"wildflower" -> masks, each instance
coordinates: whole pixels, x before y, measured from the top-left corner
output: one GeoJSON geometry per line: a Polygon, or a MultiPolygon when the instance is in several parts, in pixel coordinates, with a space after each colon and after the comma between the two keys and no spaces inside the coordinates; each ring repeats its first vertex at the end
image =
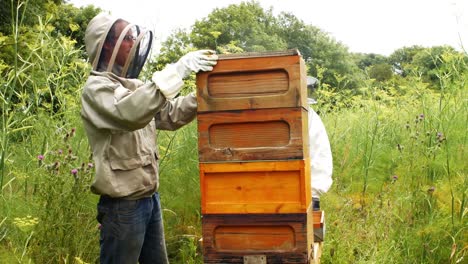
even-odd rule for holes
{"type": "Polygon", "coordinates": [[[60,156],[63,152],[63,151],[64,150],[60,149],[57,151],[60,156]]]}
{"type": "Polygon", "coordinates": [[[419,117],[420,120],[423,120],[425,116],[423,115],[425,114],[420,114],[419,117]]]}
{"type": "Polygon", "coordinates": [[[439,132],[437,134],[437,139],[439,143],[445,140],[446,140],[446,139],[443,133],[439,132]]]}
{"type": "Polygon", "coordinates": [[[37,159],[40,161],[44,160],[44,156],[43,155],[39,155],[38,154],[37,159]]]}
{"type": "Polygon", "coordinates": [[[433,186],[432,186],[426,191],[430,194],[431,194],[435,191],[435,187],[433,186]]]}
{"type": "Polygon", "coordinates": [[[39,221],[37,217],[33,217],[29,215],[25,217],[15,217],[13,220],[13,224],[18,227],[21,231],[28,232],[29,232],[31,228],[32,228],[39,223],[39,221]]]}
{"type": "Polygon", "coordinates": [[[88,163],[88,168],[93,168],[94,167],[93,163],[88,163]]]}
{"type": "Polygon", "coordinates": [[[76,169],[72,169],[71,171],[71,175],[72,174],[75,176],[78,172],[78,170],[76,169]]]}
{"type": "Polygon", "coordinates": [[[70,133],[69,134],[70,137],[73,137],[75,133],[76,129],[74,128],[72,128],[70,133]]]}
{"type": "Polygon", "coordinates": [[[79,264],[88,264],[88,263],[84,261],[79,257],[75,257],[75,262],[79,264]]]}
{"type": "Polygon", "coordinates": [[[392,178],[391,184],[392,183],[393,183],[397,181],[398,180],[398,176],[397,175],[393,175],[392,178]]]}
{"type": "Polygon", "coordinates": [[[399,144],[397,144],[397,149],[401,152],[402,152],[404,148],[405,147],[399,144]]]}

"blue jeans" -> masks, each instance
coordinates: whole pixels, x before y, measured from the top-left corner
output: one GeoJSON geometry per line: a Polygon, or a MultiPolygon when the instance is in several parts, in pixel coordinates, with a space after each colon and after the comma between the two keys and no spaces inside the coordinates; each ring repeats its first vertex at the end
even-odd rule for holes
{"type": "Polygon", "coordinates": [[[97,221],[101,223],[100,240],[100,263],[111,264],[135,264],[138,262],[142,264],[150,263],[165,264],[169,263],[166,249],[161,208],[159,194],[155,193],[152,197],[144,198],[137,200],[126,200],[101,196],[98,205],[98,210],[97,221]]]}

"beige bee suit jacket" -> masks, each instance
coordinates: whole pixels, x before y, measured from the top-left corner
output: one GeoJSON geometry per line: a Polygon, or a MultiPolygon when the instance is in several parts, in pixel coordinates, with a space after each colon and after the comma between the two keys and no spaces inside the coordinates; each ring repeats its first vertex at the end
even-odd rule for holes
{"type": "Polygon", "coordinates": [[[92,151],[95,164],[96,174],[91,187],[92,192],[101,195],[134,199],[150,196],[158,189],[158,155],[156,133],[156,129],[169,130],[175,130],[192,121],[196,115],[197,104],[195,95],[182,96],[172,100],[167,100],[154,82],[145,83],[136,79],[125,79],[108,72],[100,72],[92,71],[83,89],[81,115],[92,151]]]}

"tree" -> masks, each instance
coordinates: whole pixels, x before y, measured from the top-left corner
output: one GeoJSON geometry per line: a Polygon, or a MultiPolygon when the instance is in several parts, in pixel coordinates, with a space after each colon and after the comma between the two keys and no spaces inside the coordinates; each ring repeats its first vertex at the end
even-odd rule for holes
{"type": "Polygon", "coordinates": [[[448,54],[455,54],[459,53],[452,47],[448,46],[435,46],[430,48],[426,48],[419,46],[414,46],[410,47],[405,47],[398,50],[389,56],[389,60],[398,73],[405,77],[412,75],[422,79],[426,83],[430,84],[434,87],[439,87],[439,82],[438,69],[442,67],[445,62],[444,61],[443,57],[448,54]]]}
{"type": "Polygon", "coordinates": [[[55,30],[53,31],[53,35],[57,37],[63,36],[67,36],[76,41],[75,47],[80,48],[84,48],[84,36],[86,28],[90,20],[95,16],[102,11],[101,9],[93,6],[94,5],[89,5],[85,7],[76,8],[71,4],[64,4],[60,5],[50,6],[48,12],[50,19],[50,25],[54,26],[55,30]]]}
{"type": "Polygon", "coordinates": [[[435,46],[433,47],[424,49],[415,54],[413,58],[412,64],[415,68],[418,73],[420,73],[423,78],[423,81],[430,83],[438,87],[440,78],[437,75],[439,66],[440,68],[444,62],[442,58],[443,54],[447,54],[457,53],[453,47],[445,46],[435,46]]]}
{"type": "Polygon", "coordinates": [[[402,75],[403,77],[407,76],[410,71],[412,62],[413,62],[413,59],[416,54],[424,49],[422,46],[414,45],[415,46],[401,48],[395,51],[390,55],[388,59],[390,64],[392,65],[396,72],[402,75]]]}
{"type": "Polygon", "coordinates": [[[368,67],[379,64],[387,63],[388,60],[386,56],[378,54],[372,53],[366,54],[368,53],[354,53],[353,56],[353,61],[354,59],[356,65],[362,70],[366,70],[368,67]]]}
{"type": "Polygon", "coordinates": [[[178,60],[182,56],[190,51],[194,49],[190,41],[190,33],[186,31],[181,29],[176,29],[178,30],[173,31],[171,35],[162,43],[162,46],[160,51],[155,60],[150,62],[152,70],[162,70],[168,63],[172,63],[178,60]]]}
{"type": "Polygon", "coordinates": [[[0,0],[0,32],[6,35],[11,34],[12,24],[15,20],[12,20],[12,16],[15,18],[18,10],[18,15],[21,19],[20,24],[24,26],[32,26],[38,23],[38,17],[44,17],[47,11],[47,7],[50,5],[59,5],[63,3],[63,0],[52,0],[54,1],[46,0],[24,1],[20,0],[0,0]]]}
{"type": "MultiPolygon", "coordinates": [[[[0,39],[0,77],[8,82],[1,94],[8,98],[8,104],[13,105],[17,104],[33,113],[40,107],[55,113],[59,112],[66,104],[67,97],[75,92],[81,82],[66,72],[71,68],[76,72],[83,72],[87,69],[87,65],[83,60],[83,53],[75,47],[76,42],[65,33],[65,28],[72,29],[73,20],[80,14],[80,10],[70,5],[62,5],[62,1],[29,1],[24,2],[18,1],[10,1],[12,12],[20,12],[12,15],[13,20],[8,21],[12,30],[0,39]],[[43,8],[36,14],[31,14],[29,10],[33,10],[38,7],[43,8]],[[60,17],[64,20],[60,23],[54,17],[60,17]],[[64,9],[69,11],[60,14],[64,9]],[[53,27],[52,22],[56,22],[53,27]]],[[[86,16],[94,15],[97,11],[93,8],[88,8],[86,16]]],[[[73,32],[84,34],[84,29],[77,27],[73,32]]]]}
{"type": "Polygon", "coordinates": [[[376,80],[380,82],[383,82],[391,79],[393,75],[392,66],[386,63],[378,63],[380,64],[375,64],[369,67],[369,77],[376,80]]]}
{"type": "Polygon", "coordinates": [[[308,65],[310,75],[319,76],[318,68],[324,70],[320,73],[321,83],[340,88],[350,88],[355,87],[357,82],[355,78],[359,74],[354,74],[357,70],[346,47],[332,38],[326,33],[311,25],[307,25],[292,14],[288,13],[282,13],[277,17],[273,16],[272,9],[265,10],[255,1],[241,3],[237,5],[231,5],[226,8],[216,9],[206,18],[196,22],[193,26],[190,38],[195,48],[208,48],[215,49],[219,51],[228,50],[247,51],[269,51],[291,49],[298,49],[308,65]]]}
{"type": "Polygon", "coordinates": [[[268,51],[286,49],[286,42],[276,34],[275,19],[272,13],[271,9],[266,11],[255,0],[250,2],[243,2],[238,5],[230,5],[226,8],[221,9],[217,8],[206,18],[195,22],[190,37],[195,47],[215,49],[219,46],[223,46],[238,41],[236,45],[246,52],[255,51],[268,51]]]}

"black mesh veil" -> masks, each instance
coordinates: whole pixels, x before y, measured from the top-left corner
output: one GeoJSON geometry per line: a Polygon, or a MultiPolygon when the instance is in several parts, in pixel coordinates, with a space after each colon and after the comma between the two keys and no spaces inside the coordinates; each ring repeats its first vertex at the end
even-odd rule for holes
{"type": "Polygon", "coordinates": [[[105,41],[98,65],[98,71],[106,71],[111,72],[125,78],[137,78],[139,75],[145,63],[151,49],[153,36],[152,32],[136,25],[127,22],[123,20],[117,20],[109,31],[105,41]]]}
{"type": "Polygon", "coordinates": [[[152,36],[152,32],[144,30],[144,31],[140,32],[137,26],[138,32],[138,36],[136,40],[136,44],[134,52],[132,52],[133,58],[129,58],[129,65],[128,69],[126,73],[126,78],[137,78],[141,71],[145,63],[151,49],[152,41],[153,37],[152,36]]]}

